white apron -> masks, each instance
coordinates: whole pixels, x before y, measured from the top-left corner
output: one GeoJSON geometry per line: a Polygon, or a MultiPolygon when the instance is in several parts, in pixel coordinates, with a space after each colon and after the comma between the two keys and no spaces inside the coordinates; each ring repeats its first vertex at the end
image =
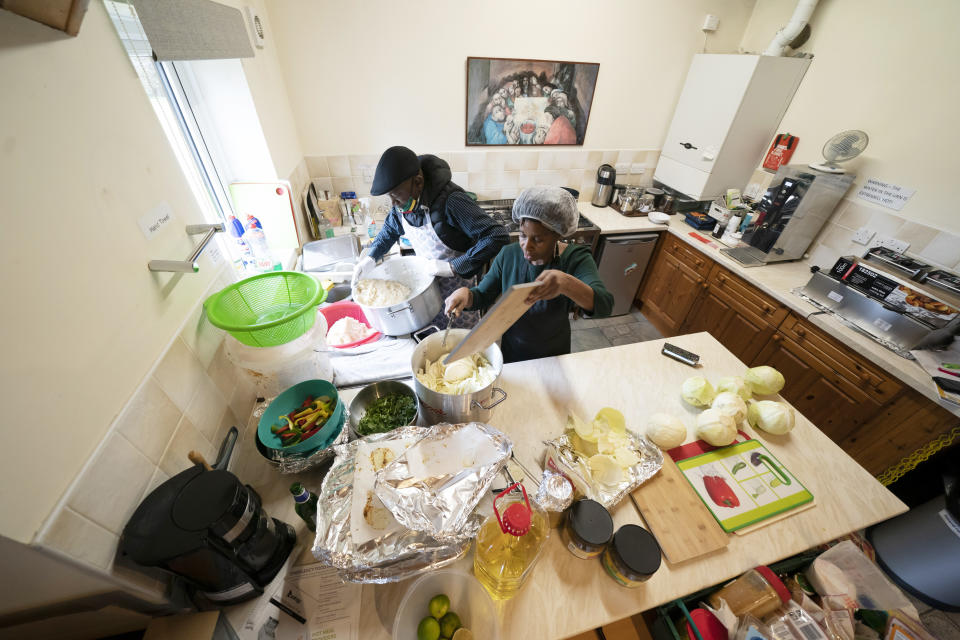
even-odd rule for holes
{"type": "MultiPolygon", "coordinates": [[[[399,214],[405,237],[409,240],[417,256],[429,259],[442,260],[447,262],[464,254],[445,245],[437,235],[433,226],[429,209],[424,205],[419,205],[426,221],[419,227],[414,226],[408,222],[403,213],[399,214]]],[[[465,279],[455,274],[453,277],[438,277],[438,282],[441,294],[444,300],[457,289],[461,287],[470,287],[474,285],[473,279],[465,279]]],[[[452,328],[472,328],[479,322],[479,312],[473,312],[464,312],[449,323],[452,328]]],[[[446,327],[448,320],[442,308],[439,314],[430,322],[441,328],[446,327]]]]}

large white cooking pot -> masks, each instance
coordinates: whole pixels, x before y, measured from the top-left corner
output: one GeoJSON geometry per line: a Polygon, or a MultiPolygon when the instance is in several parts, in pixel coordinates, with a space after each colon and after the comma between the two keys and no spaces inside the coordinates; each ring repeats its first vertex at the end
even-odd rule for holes
{"type": "Polygon", "coordinates": [[[443,302],[436,277],[431,275],[428,260],[414,256],[404,256],[389,259],[371,271],[365,278],[393,280],[401,283],[411,289],[411,296],[406,300],[396,304],[383,307],[371,307],[360,303],[354,294],[354,299],[362,308],[367,319],[372,327],[387,335],[402,335],[409,334],[426,326],[440,311],[443,302]]]}
{"type": "Polygon", "coordinates": [[[445,348],[440,346],[443,341],[443,332],[435,333],[422,340],[412,353],[411,365],[416,393],[421,402],[421,415],[430,425],[442,422],[456,423],[473,422],[488,422],[494,407],[502,402],[508,396],[504,390],[494,386],[498,380],[503,367],[503,358],[499,346],[494,343],[481,352],[494,369],[497,376],[489,385],[476,392],[458,395],[440,393],[428,388],[417,379],[416,373],[424,368],[427,360],[432,362],[449,352],[471,332],[467,329],[450,329],[445,348]]]}

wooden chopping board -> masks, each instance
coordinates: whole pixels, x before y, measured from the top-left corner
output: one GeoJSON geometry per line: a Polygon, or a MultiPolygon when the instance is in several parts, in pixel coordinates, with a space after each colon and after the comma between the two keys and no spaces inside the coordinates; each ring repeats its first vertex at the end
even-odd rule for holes
{"type": "Polygon", "coordinates": [[[659,543],[664,554],[670,563],[680,563],[725,548],[729,542],[729,535],[723,531],[713,516],[697,495],[672,459],[665,455],[661,471],[631,494],[631,498],[659,543]]]}
{"type": "Polygon", "coordinates": [[[470,332],[449,354],[444,360],[444,364],[466,357],[483,350],[495,342],[532,306],[525,301],[531,289],[540,286],[540,281],[513,285],[507,292],[502,295],[481,320],[470,332]]]}

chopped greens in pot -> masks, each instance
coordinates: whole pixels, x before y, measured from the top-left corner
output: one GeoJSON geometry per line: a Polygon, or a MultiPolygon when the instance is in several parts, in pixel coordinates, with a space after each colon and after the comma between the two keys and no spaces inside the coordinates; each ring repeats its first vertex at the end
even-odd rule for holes
{"type": "Polygon", "coordinates": [[[417,411],[416,400],[411,396],[398,392],[394,392],[377,399],[370,403],[359,422],[356,430],[359,435],[369,435],[375,433],[383,433],[408,424],[414,419],[417,411]]]}

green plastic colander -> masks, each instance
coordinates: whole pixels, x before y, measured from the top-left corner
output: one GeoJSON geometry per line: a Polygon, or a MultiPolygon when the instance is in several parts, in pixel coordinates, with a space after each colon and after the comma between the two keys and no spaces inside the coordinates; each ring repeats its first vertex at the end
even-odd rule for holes
{"type": "Polygon", "coordinates": [[[326,292],[312,276],[300,272],[282,271],[256,275],[226,287],[206,300],[204,306],[207,317],[213,325],[225,330],[241,343],[251,346],[266,347],[284,344],[301,336],[313,327],[316,317],[316,308],[326,298],[326,292]]]}

